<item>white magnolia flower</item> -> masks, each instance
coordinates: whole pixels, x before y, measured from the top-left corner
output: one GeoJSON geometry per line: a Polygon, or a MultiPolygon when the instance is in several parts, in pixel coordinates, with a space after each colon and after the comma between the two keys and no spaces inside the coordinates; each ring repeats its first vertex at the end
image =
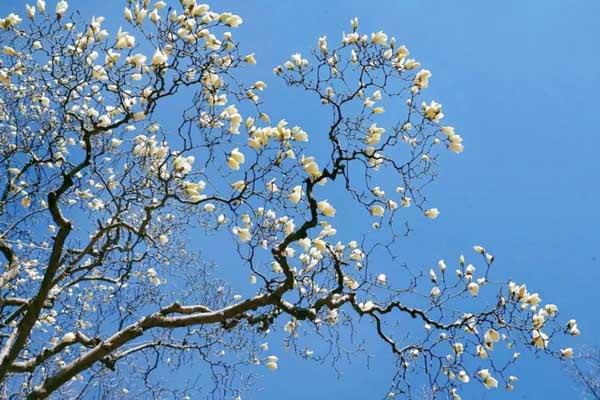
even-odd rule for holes
{"type": "Polygon", "coordinates": [[[449,150],[450,150],[455,153],[459,154],[463,152],[464,150],[464,146],[462,143],[454,142],[451,141],[448,145],[449,150]]]}
{"type": "Polygon", "coordinates": [[[28,208],[31,204],[31,198],[28,196],[26,196],[22,198],[20,203],[23,207],[28,208]]]}
{"type": "Polygon", "coordinates": [[[456,388],[451,388],[451,393],[450,391],[452,398],[450,399],[455,400],[462,400],[461,396],[458,393],[456,388]]]}
{"type": "Polygon", "coordinates": [[[37,0],[36,5],[36,7],[38,11],[40,14],[44,14],[46,9],[46,4],[44,0],[37,0]]]}
{"type": "Polygon", "coordinates": [[[488,389],[497,388],[498,384],[498,381],[494,378],[491,375],[488,369],[482,369],[477,372],[477,375],[482,379],[484,386],[488,389]]]}
{"type": "Polygon", "coordinates": [[[167,64],[168,60],[168,55],[164,53],[164,52],[157,48],[152,58],[152,65],[156,67],[163,66],[167,64]]]}
{"type": "Polygon", "coordinates": [[[265,366],[269,369],[273,371],[277,370],[278,368],[278,357],[274,356],[268,356],[266,359],[266,361],[265,366]]]}
{"type": "Polygon", "coordinates": [[[160,234],[158,240],[159,238],[159,243],[164,246],[165,245],[169,242],[169,239],[167,235],[163,234],[160,234]]]}
{"type": "Polygon", "coordinates": [[[232,229],[233,233],[237,235],[241,242],[247,242],[251,240],[252,238],[249,228],[245,228],[235,227],[232,229]]]}
{"type": "Polygon", "coordinates": [[[8,46],[4,46],[3,51],[3,53],[9,56],[13,57],[18,55],[18,52],[13,48],[8,46]]]}
{"type": "Polygon", "coordinates": [[[487,351],[486,350],[483,346],[479,345],[477,345],[476,350],[476,354],[479,358],[484,359],[488,357],[487,351]]]}
{"type": "Polygon", "coordinates": [[[474,251],[479,254],[483,254],[485,253],[485,249],[482,246],[476,245],[474,246],[473,247],[474,251]]]}
{"type": "Polygon", "coordinates": [[[241,192],[246,188],[247,184],[244,180],[239,180],[231,184],[231,186],[235,191],[240,192],[241,192]]]}
{"type": "Polygon", "coordinates": [[[368,128],[367,135],[365,139],[365,143],[369,145],[373,145],[378,144],[381,139],[382,134],[386,132],[385,128],[379,127],[374,123],[368,128]]]}
{"type": "Polygon", "coordinates": [[[580,335],[580,331],[578,328],[578,327],[577,323],[575,319],[572,319],[568,321],[567,326],[567,330],[570,335],[574,336],[578,336],[580,335]]]}
{"type": "Polygon", "coordinates": [[[327,217],[334,217],[336,214],[336,209],[326,200],[322,200],[324,201],[319,201],[317,205],[320,212],[327,217]]]}
{"type": "Polygon", "coordinates": [[[431,77],[431,73],[429,70],[423,69],[416,74],[413,84],[420,89],[423,89],[428,87],[429,79],[431,77]]]}
{"type": "Polygon", "coordinates": [[[447,267],[444,260],[442,259],[438,261],[438,265],[441,272],[443,272],[445,271],[447,267]]]}
{"type": "Polygon", "coordinates": [[[422,111],[425,117],[430,120],[434,122],[438,122],[445,116],[442,112],[442,105],[432,100],[430,104],[422,103],[422,111]]]}
{"type": "MultiPolygon", "coordinates": [[[[220,18],[227,26],[235,28],[239,27],[243,22],[243,20],[240,16],[236,15],[233,15],[229,13],[223,13],[220,18]]],[[[198,12],[202,13],[206,12],[202,10],[202,5],[198,5],[200,6],[196,6],[201,9],[198,12]]]]}
{"type": "Polygon", "coordinates": [[[436,208],[430,208],[432,209],[425,210],[424,213],[425,216],[431,219],[436,219],[439,215],[439,210],[436,208]]]}
{"type": "Polygon", "coordinates": [[[298,186],[294,186],[294,187],[290,193],[289,192],[288,198],[292,203],[297,204],[299,203],[302,198],[303,193],[302,188],[300,185],[296,185],[298,186]]]}
{"type": "Polygon", "coordinates": [[[544,349],[548,347],[549,341],[548,335],[541,331],[537,329],[536,329],[532,331],[532,339],[531,344],[535,347],[539,349],[544,349]]]}
{"type": "Polygon", "coordinates": [[[371,207],[370,211],[371,215],[372,215],[376,217],[381,217],[384,215],[385,211],[385,210],[382,206],[378,205],[375,205],[371,207]]]}
{"type": "Polygon", "coordinates": [[[387,278],[385,274],[382,273],[378,275],[376,279],[377,283],[381,285],[386,285],[387,283],[387,278]]]}
{"type": "Polygon", "coordinates": [[[56,4],[55,12],[58,18],[60,18],[64,15],[67,10],[69,6],[67,2],[68,1],[62,0],[56,4]]]}
{"type": "Polygon", "coordinates": [[[137,68],[142,68],[145,64],[148,58],[144,55],[139,53],[132,56],[128,57],[126,61],[127,63],[132,65],[137,68]]]}
{"type": "Polygon", "coordinates": [[[478,284],[474,282],[470,282],[467,286],[467,287],[469,291],[472,296],[477,296],[479,292],[480,288],[479,284],[478,284]]]}
{"type": "Polygon", "coordinates": [[[308,173],[313,179],[315,179],[319,177],[321,173],[320,169],[317,163],[315,162],[314,157],[308,157],[302,156],[301,160],[300,161],[303,167],[304,171],[308,173]]]}
{"type": "Polygon", "coordinates": [[[452,344],[452,347],[456,356],[461,356],[464,352],[464,344],[459,342],[457,342],[452,344]]]}
{"type": "Polygon", "coordinates": [[[378,31],[380,32],[372,33],[371,36],[371,42],[375,44],[384,46],[387,45],[388,36],[382,31],[378,31]]]}
{"type": "Polygon", "coordinates": [[[244,57],[244,62],[249,63],[247,64],[255,65],[256,63],[256,59],[254,53],[249,54],[244,57]]]}
{"type": "Polygon", "coordinates": [[[135,47],[135,37],[123,31],[119,28],[119,30],[117,33],[117,40],[115,46],[116,49],[131,48],[135,47]]]}
{"type": "Polygon", "coordinates": [[[240,169],[240,165],[244,163],[245,162],[245,158],[244,154],[240,152],[238,148],[234,148],[231,152],[229,157],[227,161],[227,163],[230,169],[234,170],[238,170],[240,169]]]}
{"type": "Polygon", "coordinates": [[[130,8],[126,7],[125,7],[123,12],[123,16],[127,22],[132,22],[133,18],[134,18],[133,13],[130,8]]]}
{"type": "Polygon", "coordinates": [[[177,156],[174,161],[174,168],[176,172],[183,176],[184,175],[188,174],[192,169],[192,165],[195,160],[194,156],[183,157],[185,156],[177,156]]]}
{"type": "Polygon", "coordinates": [[[558,313],[558,307],[554,304],[546,304],[548,305],[544,306],[544,309],[548,315],[553,316],[558,313]]]}
{"type": "Polygon", "coordinates": [[[569,348],[560,349],[561,357],[565,359],[569,359],[572,358],[573,354],[573,349],[569,347],[569,348]]]}
{"type": "Polygon", "coordinates": [[[486,343],[494,343],[498,342],[501,338],[499,332],[494,329],[488,329],[484,335],[484,339],[486,343]]]}

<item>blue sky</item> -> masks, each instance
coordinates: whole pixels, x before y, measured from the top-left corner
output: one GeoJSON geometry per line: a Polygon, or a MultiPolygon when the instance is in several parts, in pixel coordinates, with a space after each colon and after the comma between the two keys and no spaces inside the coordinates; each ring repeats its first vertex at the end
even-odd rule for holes
{"type": "MultiPolygon", "coordinates": [[[[465,139],[465,151],[461,156],[444,157],[440,178],[429,191],[442,213],[435,224],[417,224],[415,233],[404,246],[406,261],[417,266],[442,257],[453,257],[481,242],[497,256],[496,277],[511,277],[541,293],[545,301],[557,303],[563,316],[577,317],[583,334],[574,343],[600,346],[600,317],[596,305],[600,303],[600,236],[599,185],[600,165],[598,161],[600,114],[597,110],[600,75],[597,39],[600,35],[600,1],[590,0],[567,2],[563,0],[447,1],[422,0],[386,1],[331,0],[279,1],[226,0],[210,3],[218,11],[230,10],[241,15],[245,22],[236,34],[246,50],[255,52],[259,63],[252,73],[270,84],[264,98],[271,115],[302,125],[310,134],[324,128],[302,106],[309,100],[295,97],[300,93],[286,89],[271,73],[271,68],[297,51],[307,53],[324,33],[333,40],[349,29],[349,19],[358,15],[362,31],[368,32],[382,29],[410,48],[413,55],[433,72],[428,95],[442,102],[447,118],[465,139]]],[[[259,383],[260,391],[253,397],[261,400],[320,398],[371,399],[386,386],[392,366],[383,346],[375,346],[370,353],[374,356],[367,371],[362,359],[349,366],[343,365],[340,379],[329,365],[316,366],[296,358],[284,356],[277,374],[266,374],[259,383]]],[[[502,391],[482,393],[480,399],[573,399],[576,393],[555,360],[535,360],[528,355],[516,371],[521,379],[515,392],[509,396],[502,391]]],[[[110,0],[110,7],[100,7],[95,1],[73,0],[70,6],[94,14],[120,18],[123,2],[110,0]]],[[[0,5],[1,12],[24,7],[21,1],[9,0],[0,5]]]]}

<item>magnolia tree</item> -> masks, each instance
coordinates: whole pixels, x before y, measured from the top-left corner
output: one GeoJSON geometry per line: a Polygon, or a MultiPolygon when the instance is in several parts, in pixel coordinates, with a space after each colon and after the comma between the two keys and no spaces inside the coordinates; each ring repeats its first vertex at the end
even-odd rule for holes
{"type": "Polygon", "coordinates": [[[431,73],[410,57],[408,49],[383,32],[362,33],[356,18],[340,40],[321,37],[307,58],[298,53],[272,70],[289,88],[304,91],[322,107],[330,122],[311,133],[284,120],[272,121],[259,97],[267,85],[264,81],[245,82],[240,71],[256,63],[253,53],[243,51],[230,31],[244,22],[240,16],[188,0],[174,3],[129,0],[117,32],[105,30],[102,16],[86,20],[63,0],[51,5],[42,0],[0,20],[0,248],[3,258],[0,280],[0,387],[4,398],[109,398],[122,397],[191,398],[200,392],[215,398],[243,398],[255,375],[279,369],[278,349],[286,349],[308,360],[333,362],[364,347],[357,333],[383,341],[396,360],[389,387],[381,391],[381,398],[421,398],[424,387],[432,398],[459,399],[466,386],[512,390],[517,379],[513,370],[522,348],[564,359],[573,353],[558,337],[580,334],[575,320],[559,322],[558,309],[522,284],[492,278],[494,257],[481,245],[452,263],[433,256],[424,272],[404,267],[397,255],[397,241],[409,232],[409,218],[436,218],[440,212],[426,198],[425,188],[436,176],[440,152],[462,153],[462,137],[443,122],[442,105],[425,95],[431,73]],[[218,266],[218,253],[237,261],[233,274],[218,266]],[[341,202],[357,217],[351,221],[335,218],[341,202]],[[381,116],[387,108],[397,117],[393,123],[381,116]],[[232,276],[242,275],[244,284],[232,284],[232,276]],[[184,368],[199,365],[199,374],[184,368]],[[218,243],[218,252],[206,249],[218,243]]]}

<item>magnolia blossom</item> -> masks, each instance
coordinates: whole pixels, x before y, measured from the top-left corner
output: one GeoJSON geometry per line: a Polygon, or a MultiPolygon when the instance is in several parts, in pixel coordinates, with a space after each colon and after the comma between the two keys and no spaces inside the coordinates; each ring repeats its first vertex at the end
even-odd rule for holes
{"type": "Polygon", "coordinates": [[[540,349],[544,349],[548,347],[549,342],[549,338],[548,335],[541,331],[536,329],[532,331],[532,339],[531,344],[535,347],[540,349]]]}
{"type": "Polygon", "coordinates": [[[461,396],[458,393],[456,388],[451,388],[450,395],[451,393],[451,399],[454,400],[462,400],[461,396]]]}
{"type": "Polygon", "coordinates": [[[69,6],[67,2],[68,1],[62,0],[56,4],[55,12],[58,18],[60,18],[64,15],[67,10],[69,6]]]}
{"type": "MultiPolygon", "coordinates": [[[[239,27],[243,22],[243,20],[240,16],[231,14],[232,13],[224,13],[220,15],[220,20],[226,24],[227,26],[235,28],[239,27]]],[[[200,9],[196,12],[198,13],[202,13],[204,12],[201,5],[200,5],[196,7],[200,9]]]]}
{"type": "Polygon", "coordinates": [[[232,229],[233,233],[237,235],[241,242],[247,242],[251,240],[252,238],[249,228],[245,228],[235,227],[232,229]]]}
{"type": "Polygon", "coordinates": [[[385,211],[385,210],[382,206],[378,205],[375,205],[371,207],[370,211],[371,215],[378,217],[382,217],[384,215],[385,211]]]}
{"type": "Polygon", "coordinates": [[[477,375],[482,379],[484,386],[488,389],[497,388],[498,384],[498,381],[494,378],[491,375],[488,369],[482,369],[477,372],[477,375]]]}
{"type": "Polygon", "coordinates": [[[491,347],[493,343],[495,343],[499,341],[501,337],[499,333],[499,332],[494,329],[488,329],[484,335],[484,339],[487,345],[489,343],[488,347],[491,347]]]}
{"type": "Polygon", "coordinates": [[[372,43],[383,46],[387,45],[388,36],[382,31],[378,31],[380,32],[372,33],[371,35],[371,39],[372,43]]]}
{"type": "Polygon", "coordinates": [[[374,122],[369,128],[368,131],[365,141],[366,144],[373,145],[378,144],[381,139],[382,134],[385,132],[385,129],[377,126],[374,122]]]}
{"type": "Polygon", "coordinates": [[[442,259],[441,258],[438,262],[438,266],[441,272],[443,272],[445,271],[447,267],[445,261],[442,259]]]}
{"type": "Polygon", "coordinates": [[[195,160],[194,156],[183,157],[185,156],[177,156],[174,161],[174,168],[176,172],[183,176],[184,175],[188,174],[192,169],[192,165],[195,160]]]}
{"type": "Polygon", "coordinates": [[[36,5],[36,7],[38,11],[40,14],[44,14],[46,9],[46,4],[44,0],[37,0],[36,5]]]}
{"type": "Polygon", "coordinates": [[[462,143],[462,137],[459,135],[453,135],[448,137],[449,142],[448,147],[450,150],[458,154],[464,151],[464,147],[462,143]]]}
{"type": "Polygon", "coordinates": [[[483,254],[485,253],[485,249],[481,246],[477,245],[476,244],[473,248],[474,251],[479,254],[483,254]]]}
{"type": "Polygon", "coordinates": [[[139,53],[134,55],[127,58],[127,63],[132,65],[137,68],[141,68],[145,65],[147,58],[145,55],[139,53]]]}
{"type": "Polygon", "coordinates": [[[424,211],[424,215],[429,218],[432,219],[436,219],[439,215],[439,210],[436,208],[432,208],[424,211]]]}
{"type": "Polygon", "coordinates": [[[239,151],[239,148],[234,148],[231,152],[229,157],[227,161],[227,163],[230,169],[235,170],[239,170],[241,164],[245,163],[245,158],[244,154],[239,151]]]}
{"type": "Polygon", "coordinates": [[[317,205],[319,210],[324,216],[329,217],[334,217],[336,214],[336,209],[326,200],[321,200],[323,201],[319,201],[317,205]]]}
{"type": "Polygon", "coordinates": [[[9,56],[17,56],[18,54],[18,52],[13,48],[8,46],[4,46],[3,51],[3,53],[9,56]]]}
{"type": "Polygon", "coordinates": [[[164,52],[157,48],[154,53],[152,59],[152,65],[155,67],[163,66],[167,64],[168,60],[168,55],[164,53],[164,52]]]}
{"type": "Polygon", "coordinates": [[[488,357],[488,354],[486,350],[483,346],[479,345],[477,345],[476,350],[476,354],[478,358],[484,359],[488,357]]]}
{"type": "Polygon", "coordinates": [[[431,77],[431,73],[428,69],[423,69],[416,74],[413,84],[420,89],[422,89],[427,88],[429,83],[429,78],[431,77]]]}
{"type": "Polygon", "coordinates": [[[169,239],[167,235],[161,234],[158,239],[159,239],[159,243],[164,246],[165,245],[169,242],[169,239]]]}
{"type": "Polygon", "coordinates": [[[314,179],[318,178],[321,174],[320,168],[319,167],[317,163],[315,162],[314,157],[308,157],[302,156],[301,161],[301,163],[305,172],[306,172],[314,179]]]}
{"type": "Polygon", "coordinates": [[[231,187],[237,192],[241,192],[246,188],[247,184],[244,180],[239,180],[231,184],[231,187]]]}
{"type": "Polygon", "coordinates": [[[278,368],[278,357],[276,356],[268,356],[266,359],[266,361],[265,366],[269,369],[273,371],[277,370],[278,368]]]}
{"type": "Polygon", "coordinates": [[[573,354],[573,349],[569,347],[569,348],[560,349],[561,357],[565,359],[569,359],[572,358],[573,354]]]}
{"type": "Polygon", "coordinates": [[[452,347],[456,356],[461,356],[464,352],[464,344],[459,342],[457,342],[452,344],[452,347]]]}
{"type": "Polygon", "coordinates": [[[580,334],[577,323],[575,319],[572,319],[568,321],[567,326],[567,330],[570,335],[575,336],[579,336],[580,334]]]}
{"type": "Polygon", "coordinates": [[[254,65],[256,64],[256,59],[254,53],[247,55],[244,57],[244,61],[249,64],[254,65]]]}
{"type": "Polygon", "coordinates": [[[479,284],[478,284],[474,282],[470,282],[467,286],[467,287],[469,291],[472,296],[477,296],[479,292],[480,287],[479,284]]]}
{"type": "Polygon", "coordinates": [[[435,122],[439,122],[444,116],[442,112],[442,105],[432,100],[430,104],[423,102],[422,105],[422,111],[425,117],[430,120],[435,122]]]}
{"type": "Polygon", "coordinates": [[[376,279],[377,283],[381,285],[386,285],[387,283],[387,278],[385,274],[382,273],[378,275],[376,279]]]}
{"type": "Polygon", "coordinates": [[[296,185],[298,186],[294,186],[294,187],[290,193],[289,192],[288,198],[292,203],[297,204],[299,203],[302,198],[303,193],[302,188],[300,185],[296,185]]]}
{"type": "Polygon", "coordinates": [[[135,37],[120,29],[117,33],[117,40],[115,46],[116,49],[131,48],[135,46],[135,37]]]}
{"type": "Polygon", "coordinates": [[[123,12],[123,16],[128,22],[132,22],[134,17],[133,14],[133,13],[130,8],[126,7],[125,7],[123,12]]]}

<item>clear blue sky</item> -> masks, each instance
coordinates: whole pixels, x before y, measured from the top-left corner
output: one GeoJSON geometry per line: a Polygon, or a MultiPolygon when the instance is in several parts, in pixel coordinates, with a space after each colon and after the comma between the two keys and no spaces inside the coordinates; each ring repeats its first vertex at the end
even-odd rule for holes
{"type": "MultiPolygon", "coordinates": [[[[272,74],[270,69],[296,51],[307,53],[319,36],[327,34],[331,41],[339,39],[353,16],[359,16],[363,32],[382,29],[403,42],[433,75],[428,94],[442,102],[448,119],[465,138],[465,153],[444,159],[441,176],[430,192],[442,214],[435,224],[420,224],[405,246],[406,261],[416,265],[459,254],[477,243],[483,244],[497,256],[497,277],[510,277],[540,291],[545,301],[557,303],[563,315],[577,317],[582,333],[575,344],[600,345],[600,289],[600,211],[599,160],[597,154],[600,147],[598,100],[600,85],[598,42],[600,35],[600,3],[596,0],[515,0],[493,1],[469,0],[406,0],[402,1],[316,0],[243,1],[224,0],[211,3],[217,11],[230,10],[243,16],[245,24],[236,32],[245,49],[255,52],[259,63],[252,73],[269,83],[269,90],[264,97],[271,114],[301,124],[310,134],[324,128],[301,108],[304,100],[283,86],[272,74]]],[[[392,365],[387,357],[387,348],[374,346],[369,371],[362,360],[341,367],[343,374],[339,380],[329,365],[319,366],[283,355],[279,372],[264,376],[253,399],[374,399],[386,387],[392,365]]],[[[521,379],[511,396],[500,390],[481,394],[480,399],[575,399],[575,393],[557,361],[535,360],[528,354],[517,372],[521,379]]],[[[97,1],[71,0],[71,6],[95,15],[120,16],[123,2],[116,0],[97,1]]],[[[9,0],[0,5],[1,12],[24,7],[23,1],[9,0]]]]}

